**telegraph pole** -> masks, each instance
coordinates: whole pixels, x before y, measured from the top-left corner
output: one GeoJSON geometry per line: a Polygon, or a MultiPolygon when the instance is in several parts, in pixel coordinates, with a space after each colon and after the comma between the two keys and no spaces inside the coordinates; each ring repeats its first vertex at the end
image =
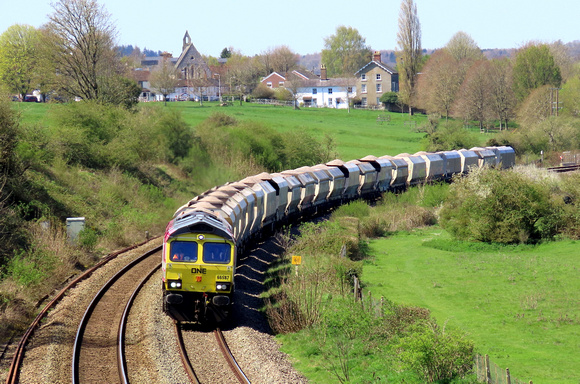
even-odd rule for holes
{"type": "Polygon", "coordinates": [[[560,104],[559,99],[559,90],[562,88],[550,88],[550,100],[551,112],[551,116],[558,116],[560,107],[559,104],[560,104]],[[555,94],[555,102],[554,99],[554,92],[555,94]]]}

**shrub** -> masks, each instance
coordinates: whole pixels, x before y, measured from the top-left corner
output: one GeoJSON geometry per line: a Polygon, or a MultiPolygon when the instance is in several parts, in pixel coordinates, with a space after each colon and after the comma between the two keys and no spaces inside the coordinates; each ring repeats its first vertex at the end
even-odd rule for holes
{"type": "Polygon", "coordinates": [[[252,95],[253,98],[262,99],[270,99],[274,98],[275,92],[272,88],[268,87],[262,83],[261,83],[253,90],[252,95]]]}
{"type": "Polygon", "coordinates": [[[483,168],[485,169],[474,169],[466,178],[457,178],[451,187],[449,196],[441,211],[441,224],[457,238],[471,240],[489,242],[512,243],[532,241],[552,238],[562,221],[562,211],[560,205],[553,201],[550,191],[550,187],[544,183],[530,179],[517,170],[499,170],[483,168]]]}
{"type": "Polygon", "coordinates": [[[216,165],[229,169],[235,175],[241,177],[258,173],[264,170],[274,172],[322,162],[327,160],[326,156],[332,152],[333,142],[327,142],[323,146],[318,140],[307,134],[296,132],[283,135],[268,127],[251,121],[241,123],[223,113],[213,115],[196,128],[196,137],[199,147],[209,155],[208,161],[216,165]]]}
{"type": "Polygon", "coordinates": [[[444,123],[439,123],[436,128],[427,134],[425,140],[426,151],[436,151],[453,150],[459,148],[470,148],[478,145],[478,140],[475,134],[465,129],[460,121],[449,121],[444,123]]]}
{"type": "Polygon", "coordinates": [[[117,166],[125,170],[137,170],[143,163],[159,161],[175,162],[186,157],[193,144],[193,132],[184,121],[178,111],[161,108],[143,108],[137,114],[118,107],[91,102],[70,103],[51,112],[56,122],[52,140],[59,144],[60,154],[69,164],[76,164],[95,169],[100,169],[117,166]]]}
{"type": "Polygon", "coordinates": [[[432,319],[415,323],[401,339],[396,347],[400,361],[403,365],[420,373],[427,382],[449,383],[453,378],[463,376],[469,372],[473,364],[473,354],[474,346],[472,342],[466,339],[463,333],[450,331],[440,327],[432,319]]]}

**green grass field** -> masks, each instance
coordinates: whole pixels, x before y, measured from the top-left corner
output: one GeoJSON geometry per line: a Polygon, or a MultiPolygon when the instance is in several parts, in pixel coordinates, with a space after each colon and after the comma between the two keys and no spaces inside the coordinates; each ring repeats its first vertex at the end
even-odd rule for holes
{"type": "MultiPolygon", "coordinates": [[[[376,120],[378,115],[385,113],[381,111],[357,110],[351,109],[350,113],[346,110],[341,110],[322,108],[306,108],[294,110],[290,107],[276,107],[245,103],[241,106],[235,102],[233,106],[225,107],[220,107],[213,103],[204,103],[204,107],[200,107],[198,103],[182,102],[167,104],[171,108],[177,108],[181,110],[186,121],[194,126],[213,113],[219,112],[228,114],[242,121],[258,121],[280,132],[297,131],[308,133],[317,138],[323,138],[325,134],[330,135],[335,141],[340,158],[346,161],[371,154],[376,156],[389,155],[394,155],[404,152],[416,152],[421,150],[421,140],[424,134],[415,132],[410,126],[403,123],[409,120],[409,116],[405,114],[391,114],[392,123],[379,124],[376,120]]],[[[422,115],[417,115],[412,118],[419,125],[425,121],[426,117],[422,115]]]]}
{"type": "Polygon", "coordinates": [[[440,324],[463,329],[468,332],[480,354],[489,354],[491,360],[503,368],[509,368],[512,376],[527,382],[532,379],[534,383],[578,383],[580,379],[580,260],[578,256],[579,243],[574,241],[553,242],[535,246],[500,247],[477,243],[463,244],[452,241],[447,233],[438,227],[406,234],[401,233],[388,238],[373,240],[371,246],[375,259],[365,266],[362,278],[374,297],[383,296],[395,302],[429,308],[440,324]]]}
{"type": "MultiPolygon", "coordinates": [[[[280,132],[297,131],[308,133],[320,140],[327,134],[334,139],[339,158],[345,161],[370,155],[380,156],[385,155],[396,155],[400,153],[414,153],[423,149],[421,141],[425,134],[415,130],[415,125],[419,126],[427,120],[426,115],[414,115],[410,124],[408,114],[390,113],[391,123],[377,123],[377,116],[386,112],[380,111],[350,109],[352,111],[323,108],[306,108],[295,110],[290,107],[277,107],[246,103],[241,106],[237,102],[232,106],[222,107],[216,102],[205,102],[203,106],[195,102],[173,102],[167,104],[167,108],[174,108],[180,110],[186,122],[194,127],[215,113],[224,113],[242,121],[252,121],[259,122],[280,132]]],[[[14,103],[15,107],[21,110],[24,124],[34,123],[51,124],[50,119],[46,120],[48,108],[58,108],[59,104],[14,103]]],[[[164,108],[163,103],[140,104],[140,108],[164,108]]],[[[483,145],[492,134],[475,133],[483,145]]]]}

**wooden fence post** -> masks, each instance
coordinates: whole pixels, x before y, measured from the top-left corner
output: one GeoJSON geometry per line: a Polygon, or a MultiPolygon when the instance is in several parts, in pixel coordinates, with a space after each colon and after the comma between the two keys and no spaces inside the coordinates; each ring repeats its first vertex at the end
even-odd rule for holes
{"type": "Polygon", "coordinates": [[[355,275],[354,277],[354,301],[356,302],[358,299],[358,294],[359,286],[358,279],[355,275]]]}
{"type": "Polygon", "coordinates": [[[506,382],[507,384],[511,384],[511,380],[509,368],[506,368],[506,382]]]}
{"type": "Polygon", "coordinates": [[[485,356],[485,362],[486,378],[485,382],[488,384],[491,384],[491,376],[490,367],[489,356],[487,353],[485,356]]]}

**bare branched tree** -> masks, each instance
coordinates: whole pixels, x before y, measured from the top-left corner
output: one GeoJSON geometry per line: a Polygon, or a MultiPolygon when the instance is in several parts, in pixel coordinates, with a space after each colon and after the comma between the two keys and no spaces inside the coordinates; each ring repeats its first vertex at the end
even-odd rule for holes
{"type": "Polygon", "coordinates": [[[457,115],[462,117],[466,120],[475,120],[479,122],[480,131],[484,131],[484,122],[492,116],[490,93],[490,63],[486,60],[480,60],[473,65],[469,70],[459,92],[456,103],[454,108],[457,115]]]}
{"type": "Polygon", "coordinates": [[[409,106],[409,113],[412,114],[412,107],[415,91],[416,82],[421,63],[422,52],[421,43],[421,28],[417,13],[417,8],[413,0],[402,0],[398,22],[399,30],[397,34],[397,42],[398,46],[397,55],[397,67],[399,72],[400,94],[400,99],[409,106]]]}
{"type": "Polygon", "coordinates": [[[163,95],[166,106],[167,96],[173,92],[174,92],[179,80],[179,73],[171,61],[167,58],[163,58],[160,64],[151,72],[150,83],[152,89],[159,93],[163,95]]]}
{"type": "Polygon", "coordinates": [[[102,78],[116,74],[120,69],[119,61],[114,50],[115,28],[107,11],[94,0],[60,0],[53,5],[54,13],[49,16],[50,20],[45,29],[47,33],[47,43],[51,46],[50,53],[50,59],[55,66],[54,70],[57,74],[58,87],[70,95],[88,100],[98,100],[101,92],[100,82],[102,78]]]}
{"type": "Polygon", "coordinates": [[[456,61],[459,62],[465,59],[475,60],[479,60],[483,58],[483,54],[481,50],[475,41],[467,33],[460,31],[455,34],[446,45],[446,48],[456,61]]]}
{"type": "Polygon", "coordinates": [[[490,95],[491,109],[495,112],[495,117],[499,119],[500,125],[500,130],[502,130],[502,121],[504,129],[507,129],[508,121],[514,116],[515,112],[516,99],[512,89],[512,65],[510,60],[506,59],[496,59],[491,62],[490,73],[490,95]]]}

